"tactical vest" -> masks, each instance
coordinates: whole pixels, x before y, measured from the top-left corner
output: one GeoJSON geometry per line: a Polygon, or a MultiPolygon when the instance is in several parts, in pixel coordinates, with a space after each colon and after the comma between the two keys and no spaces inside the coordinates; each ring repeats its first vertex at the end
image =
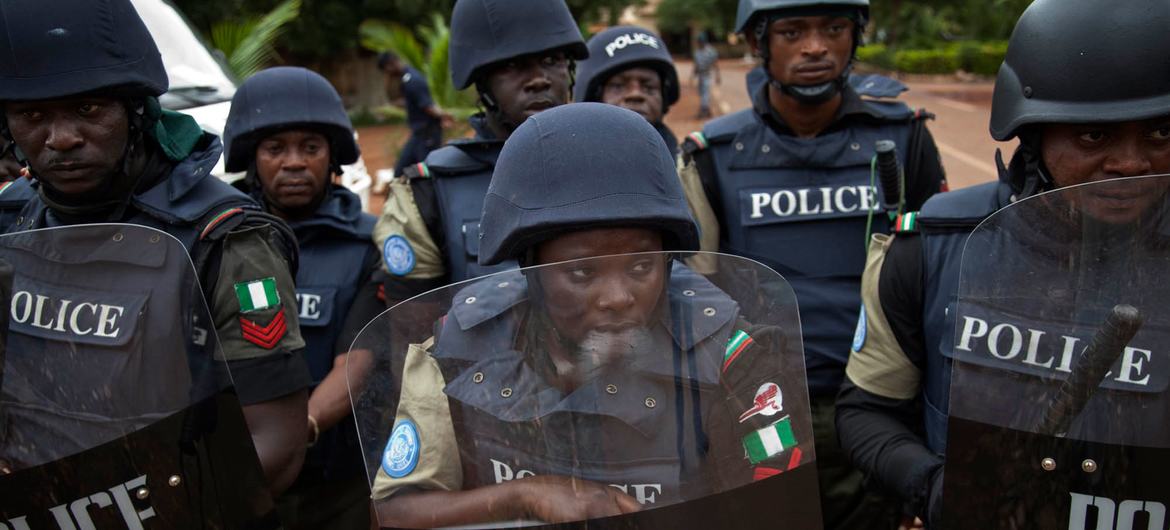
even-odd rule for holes
{"type": "Polygon", "coordinates": [[[482,266],[478,264],[479,246],[479,224],[487,191],[497,159],[503,145],[501,140],[474,139],[453,142],[427,155],[423,174],[416,170],[408,172],[413,178],[428,177],[433,178],[436,199],[439,209],[445,243],[444,253],[447,272],[452,283],[516,267],[515,262],[511,261],[492,266],[482,266]]]}
{"type": "Polygon", "coordinates": [[[873,233],[889,230],[889,219],[881,206],[882,186],[871,170],[877,140],[894,140],[900,167],[907,167],[915,113],[901,102],[865,101],[883,117],[876,123],[860,123],[810,139],[778,134],[752,108],[708,122],[702,131],[715,167],[722,218],[720,251],[757,260],[780,272],[791,284],[799,300],[810,394],[814,396],[835,395],[841,382],[860,303],[860,278],[865,265],[867,223],[873,233]]]}
{"type": "Polygon", "coordinates": [[[719,383],[722,350],[738,315],[735,302],[694,272],[675,265],[668,293],[673,315],[703,315],[703,308],[713,307],[719,317],[704,321],[682,317],[692,332],[670,330],[668,321],[655,328],[655,341],[674,345],[656,348],[663,356],[640,356],[625,370],[593,379],[567,395],[552,387],[523,360],[523,354],[514,350],[492,351],[484,345],[513,344],[517,331],[512,309],[527,303],[527,282],[520,272],[471,284],[453,298],[475,301],[454,306],[439,334],[433,353],[448,383],[446,389],[461,455],[465,487],[483,486],[536,475],[578,476],[618,487],[644,504],[672,503],[711,494],[712,482],[700,479],[701,451],[707,446],[701,427],[708,424],[719,383]]]}
{"type": "Polygon", "coordinates": [[[153,231],[120,225],[90,225],[83,227],[4,235],[4,257],[15,269],[8,348],[0,408],[7,431],[0,458],[30,466],[48,462],[123,436],[180,410],[201,397],[192,394],[192,377],[187,354],[211,357],[200,347],[188,308],[203,302],[190,261],[172,240],[153,231]]]}
{"type": "Polygon", "coordinates": [[[928,446],[940,455],[945,452],[951,369],[955,336],[955,316],[963,251],[969,235],[984,219],[1010,203],[1011,187],[1005,182],[993,182],[936,195],[925,203],[917,221],[922,240],[924,291],[923,311],[922,315],[926,353],[926,364],[923,384],[925,427],[928,446]]]}
{"type": "Polygon", "coordinates": [[[289,223],[296,236],[300,250],[300,264],[296,278],[298,318],[306,345],[305,351],[314,385],[319,384],[332,368],[337,351],[336,344],[350,306],[366,278],[362,278],[363,266],[376,251],[371,242],[375,217],[362,212],[360,200],[355,194],[340,186],[334,186],[327,201],[321,205],[312,218],[289,223]]]}
{"type": "MultiPolygon", "coordinates": [[[[244,210],[258,211],[256,203],[244,194],[211,175],[212,170],[222,153],[223,147],[218,138],[206,132],[200,143],[207,146],[193,153],[174,167],[170,175],[148,190],[131,198],[131,217],[120,222],[151,227],[169,234],[178,239],[198,263],[201,255],[196,249],[196,243],[225,220],[244,210]]],[[[38,194],[33,192],[13,224],[5,226],[6,232],[12,232],[61,225],[38,194]]]]}

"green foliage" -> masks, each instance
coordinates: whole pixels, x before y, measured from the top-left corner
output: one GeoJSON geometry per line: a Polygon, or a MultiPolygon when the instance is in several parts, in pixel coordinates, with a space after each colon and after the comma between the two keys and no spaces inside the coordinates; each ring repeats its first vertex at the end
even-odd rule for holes
{"type": "Polygon", "coordinates": [[[857,61],[878,67],[889,70],[895,69],[894,58],[894,52],[884,45],[880,44],[874,44],[865,46],[859,47],[857,51],[857,61]]]}
{"type": "Polygon", "coordinates": [[[908,73],[935,74],[947,74],[956,71],[959,67],[958,51],[953,48],[946,49],[921,49],[899,50],[894,55],[894,65],[897,70],[908,73]]]}
{"type": "Polygon", "coordinates": [[[992,41],[986,42],[964,41],[958,45],[958,55],[961,69],[973,73],[986,76],[992,76],[996,75],[1006,55],[1008,41],[992,41]]]}
{"type": "Polygon", "coordinates": [[[686,34],[690,29],[705,30],[720,35],[734,31],[734,26],[738,0],[663,0],[657,9],[657,20],[660,31],[664,33],[686,34]]]}
{"type": "Polygon", "coordinates": [[[264,16],[252,17],[238,21],[222,21],[212,26],[211,37],[212,45],[224,53],[230,68],[239,79],[243,80],[278,60],[274,44],[286,28],[287,24],[299,16],[302,0],[286,0],[264,16]]]}
{"type": "Polygon", "coordinates": [[[368,20],[362,23],[359,29],[362,47],[375,52],[392,51],[424,75],[431,90],[433,99],[439,106],[455,115],[469,115],[475,108],[476,97],[471,89],[461,91],[456,89],[450,77],[448,58],[450,35],[449,28],[441,15],[433,14],[429,26],[418,27],[418,37],[406,27],[396,23],[376,20],[368,20]]]}
{"type": "Polygon", "coordinates": [[[886,0],[871,3],[871,33],[876,41],[900,49],[925,48],[938,48],[945,43],[964,40],[1003,40],[1008,38],[1016,21],[1032,0],[886,0]]]}

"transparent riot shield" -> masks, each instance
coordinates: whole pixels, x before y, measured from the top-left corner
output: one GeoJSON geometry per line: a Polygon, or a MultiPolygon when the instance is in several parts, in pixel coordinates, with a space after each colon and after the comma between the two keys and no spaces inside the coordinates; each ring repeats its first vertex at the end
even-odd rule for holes
{"type": "Polygon", "coordinates": [[[1021,201],[988,218],[971,236],[964,251],[958,300],[947,315],[955,324],[948,438],[943,493],[944,528],[1023,528],[1071,530],[1165,530],[1170,493],[1170,402],[1166,395],[1170,369],[1170,204],[1167,200],[1170,176],[1150,176],[1104,181],[1055,191],[1021,201]]]}
{"type": "Polygon", "coordinates": [[[704,277],[682,265],[678,254],[649,253],[602,257],[503,272],[436,290],[398,305],[371,322],[355,340],[347,372],[377,516],[383,527],[491,527],[540,526],[551,528],[697,528],[821,527],[813,444],[798,314],[793,292],[783,278],[757,262],[731,256],[707,254],[716,272],[704,277]]]}
{"type": "Polygon", "coordinates": [[[140,226],[110,224],[44,229],[0,236],[0,360],[0,530],[276,528],[272,505],[192,262],[181,243],[163,232],[140,226]]]}

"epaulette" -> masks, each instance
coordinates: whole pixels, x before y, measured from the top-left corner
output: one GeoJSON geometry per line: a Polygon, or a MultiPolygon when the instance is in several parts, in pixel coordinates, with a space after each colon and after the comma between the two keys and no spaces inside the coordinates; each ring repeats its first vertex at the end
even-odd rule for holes
{"type": "Polygon", "coordinates": [[[936,118],[935,114],[930,112],[923,108],[919,108],[914,110],[913,118],[920,121],[923,120],[932,120],[932,121],[936,118]]]}
{"type": "Polygon", "coordinates": [[[877,98],[896,98],[902,93],[910,90],[905,84],[895,79],[876,74],[869,75],[851,75],[848,80],[851,87],[862,97],[877,98]]]}
{"type": "Polygon", "coordinates": [[[709,143],[703,133],[698,130],[687,135],[682,144],[682,151],[687,155],[692,155],[709,147],[709,143]]]}
{"type": "Polygon", "coordinates": [[[233,207],[224,210],[213,216],[211,218],[200,232],[200,240],[206,239],[210,235],[216,232],[217,228],[225,226],[232,226],[237,225],[244,220],[241,216],[244,212],[243,207],[233,207]],[[233,219],[237,222],[228,222],[233,219]]]}
{"type": "MultiPolygon", "coordinates": [[[[433,178],[439,176],[458,175],[478,172],[493,167],[491,163],[466,152],[464,148],[474,150],[479,147],[478,143],[469,143],[465,147],[457,144],[452,144],[431,152],[426,158],[425,165],[428,171],[427,176],[433,178]]],[[[494,162],[494,156],[490,159],[494,162]]]]}
{"type": "Polygon", "coordinates": [[[430,170],[425,162],[421,162],[405,167],[403,171],[404,177],[408,179],[425,178],[430,178],[431,176],[430,170]]]}
{"type": "Polygon", "coordinates": [[[901,233],[916,232],[919,212],[907,212],[897,216],[892,227],[892,231],[896,233],[901,233]]]}

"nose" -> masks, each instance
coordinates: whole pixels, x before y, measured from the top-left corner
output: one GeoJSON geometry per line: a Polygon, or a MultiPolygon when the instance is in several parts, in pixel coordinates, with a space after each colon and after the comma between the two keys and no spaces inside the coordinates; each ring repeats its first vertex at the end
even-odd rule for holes
{"type": "Polygon", "coordinates": [[[535,62],[528,68],[528,76],[523,88],[527,92],[542,92],[548,90],[552,84],[547,71],[539,62],[535,62]]]}
{"type": "Polygon", "coordinates": [[[45,141],[45,146],[52,151],[63,152],[71,151],[84,145],[85,140],[76,126],[66,120],[55,120],[49,126],[49,133],[45,141]]]}
{"type": "Polygon", "coordinates": [[[285,170],[294,171],[305,169],[307,167],[306,156],[300,149],[294,148],[286,151],[286,155],[282,158],[281,168],[285,170]]]}
{"type": "Polygon", "coordinates": [[[643,102],[646,98],[646,92],[643,86],[640,82],[633,82],[628,84],[626,90],[624,98],[626,101],[635,102],[643,102]]]}
{"type": "Polygon", "coordinates": [[[813,31],[808,33],[806,40],[805,38],[800,52],[804,56],[817,58],[822,57],[828,53],[828,45],[824,36],[819,31],[813,31]]]}
{"type": "Polygon", "coordinates": [[[1102,170],[1109,174],[1111,178],[1146,175],[1150,174],[1153,166],[1148,152],[1143,147],[1142,138],[1126,138],[1125,142],[1120,142],[1115,149],[1111,150],[1103,163],[1102,170]]]}
{"type": "Polygon", "coordinates": [[[635,299],[632,291],[618,275],[614,275],[603,279],[599,284],[596,302],[597,308],[604,311],[617,312],[625,311],[634,305],[635,299]]]}

